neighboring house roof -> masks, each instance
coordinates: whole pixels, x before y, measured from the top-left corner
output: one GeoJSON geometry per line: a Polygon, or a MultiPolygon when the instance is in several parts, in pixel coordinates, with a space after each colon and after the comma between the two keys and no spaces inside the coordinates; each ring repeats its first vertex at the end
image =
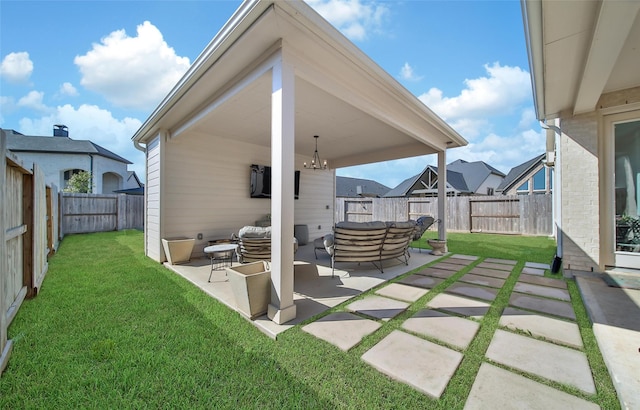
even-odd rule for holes
{"type": "Polygon", "coordinates": [[[12,130],[4,130],[7,137],[7,148],[14,152],[31,152],[54,153],[79,154],[87,154],[98,155],[127,164],[133,164],[130,161],[88,140],[74,140],[68,137],[52,136],[28,136],[12,130]]]}
{"type": "Polygon", "coordinates": [[[458,172],[462,174],[468,190],[472,192],[477,192],[480,187],[492,173],[500,177],[505,177],[505,174],[497,169],[482,161],[469,162],[459,159],[447,165],[447,170],[458,172]]]}
{"type": "Polygon", "coordinates": [[[373,180],[336,176],[336,197],[381,197],[388,192],[390,188],[373,180]]]}
{"type": "Polygon", "coordinates": [[[541,154],[511,169],[496,191],[499,192],[507,191],[520,182],[524,177],[528,175],[531,170],[542,161],[545,159],[546,154],[541,154]]]}
{"type": "Polygon", "coordinates": [[[144,188],[142,185],[141,187],[135,188],[125,189],[112,191],[115,193],[123,193],[129,195],[144,195],[144,188]]]}
{"type": "Polygon", "coordinates": [[[127,171],[128,174],[127,181],[128,182],[132,180],[133,180],[136,185],[138,185],[138,187],[143,187],[144,185],[140,180],[137,175],[135,171],[127,171]]]}
{"type": "MultiPolygon", "coordinates": [[[[407,179],[385,194],[384,197],[406,197],[413,194],[424,193],[437,193],[437,188],[430,186],[429,174],[433,172],[436,176],[438,172],[438,167],[429,165],[419,174],[407,179]]],[[[447,169],[447,192],[466,193],[471,193],[463,176],[461,173],[447,169]]]]}

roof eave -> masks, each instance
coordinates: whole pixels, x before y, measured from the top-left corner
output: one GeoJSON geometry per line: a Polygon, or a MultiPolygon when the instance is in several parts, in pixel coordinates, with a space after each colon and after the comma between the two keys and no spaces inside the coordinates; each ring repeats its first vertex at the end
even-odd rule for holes
{"type": "Polygon", "coordinates": [[[547,115],[544,102],[544,64],[543,45],[542,4],[542,0],[521,0],[521,6],[523,17],[523,24],[531,77],[532,88],[536,117],[539,121],[545,119],[547,115]]]}

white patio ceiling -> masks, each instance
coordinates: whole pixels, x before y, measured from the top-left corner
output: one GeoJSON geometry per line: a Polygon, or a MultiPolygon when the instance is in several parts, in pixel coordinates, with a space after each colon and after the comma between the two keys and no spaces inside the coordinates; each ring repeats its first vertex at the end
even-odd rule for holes
{"type": "Polygon", "coordinates": [[[134,141],[144,143],[157,135],[160,130],[168,131],[171,138],[186,138],[193,134],[233,139],[261,145],[270,150],[271,142],[271,106],[272,84],[269,60],[280,48],[295,68],[295,153],[308,156],[314,151],[314,135],[319,135],[319,149],[322,159],[327,159],[333,168],[434,153],[467,144],[463,138],[303,2],[246,1],[198,58],[188,72],[134,136],[134,141]]]}
{"type": "Polygon", "coordinates": [[[557,117],[563,112],[578,114],[593,111],[601,94],[640,86],[640,2],[636,0],[600,1],[552,1],[528,0],[523,3],[527,41],[533,74],[536,105],[539,119],[557,117]]]}

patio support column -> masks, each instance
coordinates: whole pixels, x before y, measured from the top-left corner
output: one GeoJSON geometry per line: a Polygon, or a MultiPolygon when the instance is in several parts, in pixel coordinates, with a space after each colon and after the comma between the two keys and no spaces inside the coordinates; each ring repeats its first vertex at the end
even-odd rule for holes
{"type": "MultiPolygon", "coordinates": [[[[438,152],[438,185],[437,183],[438,191],[438,239],[442,241],[446,241],[446,218],[447,212],[446,207],[447,203],[446,190],[447,181],[446,162],[446,148],[445,150],[438,152]]],[[[446,244],[443,252],[447,251],[446,244]]]]}
{"type": "Polygon", "coordinates": [[[272,174],[271,219],[271,280],[272,284],[271,295],[271,302],[268,307],[267,316],[274,322],[280,324],[286,323],[296,317],[296,307],[293,300],[294,270],[294,165],[295,161],[294,148],[295,141],[294,130],[295,109],[294,92],[295,81],[293,65],[287,61],[285,53],[280,48],[280,55],[272,70],[272,99],[271,158],[272,174]]]}

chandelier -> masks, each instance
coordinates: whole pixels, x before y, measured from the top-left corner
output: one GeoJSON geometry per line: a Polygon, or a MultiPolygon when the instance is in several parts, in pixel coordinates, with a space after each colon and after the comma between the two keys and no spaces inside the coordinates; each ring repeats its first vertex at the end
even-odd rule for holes
{"type": "Polygon", "coordinates": [[[312,159],[310,164],[307,164],[307,162],[304,162],[304,168],[310,168],[314,170],[319,169],[327,169],[327,160],[321,161],[318,152],[317,145],[319,136],[315,134],[314,139],[315,137],[315,148],[312,159]]]}

